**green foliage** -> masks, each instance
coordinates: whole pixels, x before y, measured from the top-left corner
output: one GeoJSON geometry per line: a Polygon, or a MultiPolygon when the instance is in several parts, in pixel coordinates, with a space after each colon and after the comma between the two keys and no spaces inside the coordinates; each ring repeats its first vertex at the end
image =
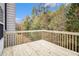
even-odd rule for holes
{"type": "Polygon", "coordinates": [[[34,6],[32,9],[32,16],[36,16],[36,8],[34,6]]]}
{"type": "Polygon", "coordinates": [[[66,14],[67,21],[66,22],[66,30],[68,31],[79,32],[79,4],[78,3],[74,3],[73,5],[72,3],[67,13],[66,14]]]}
{"type": "Polygon", "coordinates": [[[31,29],[36,29],[34,30],[40,29],[40,20],[38,16],[36,16],[33,20],[31,24],[31,29]]]}
{"type": "Polygon", "coordinates": [[[61,31],[65,29],[65,24],[64,26],[65,22],[65,17],[64,13],[66,12],[64,12],[65,6],[63,4],[57,11],[52,13],[52,14],[49,15],[53,17],[50,17],[51,20],[48,26],[49,29],[52,30],[61,30],[61,31]]]}
{"type": "Polygon", "coordinates": [[[29,30],[30,26],[30,17],[26,17],[24,20],[23,25],[25,29],[23,30],[29,30]]]}

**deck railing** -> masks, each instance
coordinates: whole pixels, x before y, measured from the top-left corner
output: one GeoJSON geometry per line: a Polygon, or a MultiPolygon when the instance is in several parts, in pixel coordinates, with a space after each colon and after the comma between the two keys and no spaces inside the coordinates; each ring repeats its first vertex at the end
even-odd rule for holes
{"type": "Polygon", "coordinates": [[[79,33],[67,32],[62,31],[58,31],[44,30],[31,30],[27,31],[10,31],[5,33],[4,35],[5,41],[4,40],[5,44],[4,45],[5,47],[12,46],[25,43],[37,40],[43,39],[58,45],[63,47],[74,51],[79,52],[79,33]]]}

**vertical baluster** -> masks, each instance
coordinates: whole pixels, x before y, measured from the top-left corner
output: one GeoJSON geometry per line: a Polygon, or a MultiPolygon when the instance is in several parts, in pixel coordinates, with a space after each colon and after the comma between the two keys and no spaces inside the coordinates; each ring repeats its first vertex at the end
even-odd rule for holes
{"type": "Polygon", "coordinates": [[[56,33],[56,43],[58,46],[58,33],[56,33]]]}
{"type": "Polygon", "coordinates": [[[54,33],[52,33],[52,43],[54,43],[54,33]]]}
{"type": "Polygon", "coordinates": [[[78,53],[79,51],[79,35],[77,41],[78,39],[78,53]]]}
{"type": "Polygon", "coordinates": [[[64,46],[64,33],[63,35],[63,48],[64,46]]]}
{"type": "Polygon", "coordinates": [[[52,33],[52,43],[54,43],[54,33],[52,33]]]}
{"type": "Polygon", "coordinates": [[[58,41],[57,34],[57,33],[55,33],[55,44],[57,44],[57,39],[58,41]]]}
{"type": "Polygon", "coordinates": [[[62,34],[60,34],[60,46],[62,46],[62,34]]]}
{"type": "Polygon", "coordinates": [[[75,36],[75,50],[77,53],[77,36],[75,36]]]}
{"type": "Polygon", "coordinates": [[[72,35],[72,49],[74,52],[74,35],[72,35]]]}
{"type": "Polygon", "coordinates": [[[46,36],[46,31],[45,34],[44,39],[46,39],[47,41],[46,36]]]}
{"type": "Polygon", "coordinates": [[[65,47],[65,34],[63,34],[63,47],[65,47]]]}
{"type": "Polygon", "coordinates": [[[55,33],[55,44],[57,44],[57,33],[55,33]]]}
{"type": "Polygon", "coordinates": [[[8,36],[9,34],[7,32],[7,40],[6,44],[7,42],[7,48],[8,46],[8,36]]]}
{"type": "Polygon", "coordinates": [[[4,36],[5,34],[4,41],[4,47],[8,46],[7,45],[7,34],[5,32],[4,36]]]}
{"type": "Polygon", "coordinates": [[[16,35],[15,34],[16,39],[15,37],[16,44],[17,46],[17,32],[15,33],[16,35]]]}
{"type": "Polygon", "coordinates": [[[18,45],[19,43],[19,36],[20,34],[18,32],[18,45]]]}
{"type": "Polygon", "coordinates": [[[59,34],[59,46],[61,46],[61,34],[59,34]]]}
{"type": "Polygon", "coordinates": [[[69,48],[69,35],[67,33],[67,48],[69,48]]]}
{"type": "Polygon", "coordinates": [[[60,46],[62,46],[62,34],[60,34],[60,46]]]}
{"type": "Polygon", "coordinates": [[[57,45],[59,45],[59,34],[57,32],[57,45]]]}
{"type": "Polygon", "coordinates": [[[43,32],[41,32],[41,39],[43,39],[43,32]]]}
{"type": "MultiPolygon", "coordinates": [[[[26,33],[22,33],[21,39],[22,38],[22,43],[25,43],[26,42],[26,40],[28,37],[26,37],[26,33]],[[23,37],[23,36],[25,36],[23,37]],[[24,37],[25,37],[25,38],[24,37]]],[[[27,33],[27,36],[28,36],[28,33],[27,33]]]]}
{"type": "Polygon", "coordinates": [[[70,49],[70,34],[68,37],[68,49],[70,49]]]}
{"type": "MultiPolygon", "coordinates": [[[[21,33],[21,42],[24,43],[25,43],[26,38],[23,39],[23,35],[25,37],[24,33],[21,33]]],[[[28,34],[28,33],[27,32],[27,34],[28,34]]]]}
{"type": "Polygon", "coordinates": [[[65,48],[67,48],[67,34],[65,34],[65,48]]]}
{"type": "Polygon", "coordinates": [[[51,32],[48,33],[49,32],[47,32],[49,35],[49,37],[48,38],[51,43],[51,37],[50,39],[51,35],[51,32]]]}
{"type": "Polygon", "coordinates": [[[60,34],[60,46],[62,46],[62,34],[60,34]]]}
{"type": "Polygon", "coordinates": [[[20,45],[21,37],[21,33],[19,33],[19,43],[20,45]]]}
{"type": "Polygon", "coordinates": [[[56,33],[54,33],[54,42],[56,45],[56,33]]]}
{"type": "Polygon", "coordinates": [[[18,37],[17,41],[18,39],[18,45],[19,43],[19,32],[17,37],[18,37]]]}
{"type": "Polygon", "coordinates": [[[77,52],[79,52],[79,36],[77,36],[77,52]]]}
{"type": "Polygon", "coordinates": [[[20,38],[21,40],[20,36],[21,34],[19,32],[19,37],[18,35],[19,38],[18,40],[19,42],[20,45],[20,38]]]}
{"type": "Polygon", "coordinates": [[[64,34],[64,46],[66,49],[66,40],[67,42],[66,38],[66,34],[64,34]]]}
{"type": "Polygon", "coordinates": [[[9,42],[9,34],[8,35],[7,44],[7,48],[9,44],[8,40],[9,42]]]}
{"type": "Polygon", "coordinates": [[[61,39],[62,46],[63,48],[63,33],[62,35],[62,41],[61,39]]]}
{"type": "Polygon", "coordinates": [[[59,47],[60,45],[60,33],[59,35],[59,47]]]}
{"type": "Polygon", "coordinates": [[[18,36],[17,38],[18,33],[16,33],[16,44],[17,46],[17,42],[18,36]]]}
{"type": "Polygon", "coordinates": [[[14,35],[14,44],[15,46],[16,36],[15,38],[16,34],[17,33],[12,34],[14,35]]]}
{"type": "Polygon", "coordinates": [[[23,43],[22,36],[23,33],[20,33],[20,44],[22,44],[23,43]]]}
{"type": "Polygon", "coordinates": [[[18,42],[18,33],[16,33],[16,46],[18,42]]]}
{"type": "Polygon", "coordinates": [[[69,49],[71,49],[71,35],[69,35],[69,49]]]}
{"type": "Polygon", "coordinates": [[[60,42],[60,34],[58,34],[58,46],[60,42]]]}
{"type": "Polygon", "coordinates": [[[4,35],[4,49],[6,45],[6,32],[4,35]]]}
{"type": "Polygon", "coordinates": [[[51,43],[51,32],[49,32],[49,37],[51,43]]]}
{"type": "Polygon", "coordinates": [[[20,45],[21,37],[21,33],[19,33],[20,37],[19,35],[19,43],[20,45]]]}
{"type": "Polygon", "coordinates": [[[51,32],[49,32],[50,36],[49,35],[50,41],[51,43],[51,32]]]}
{"type": "Polygon", "coordinates": [[[70,46],[71,48],[70,49],[72,50],[72,34],[71,37],[70,42],[70,46]]]}
{"type": "Polygon", "coordinates": [[[8,45],[8,34],[6,34],[7,35],[6,44],[6,48],[8,45]]]}
{"type": "Polygon", "coordinates": [[[43,40],[43,36],[44,36],[42,31],[42,38],[43,40]]]}
{"type": "Polygon", "coordinates": [[[63,47],[65,47],[65,42],[66,42],[65,38],[65,34],[63,34],[63,47]]]}
{"type": "Polygon", "coordinates": [[[11,37],[9,33],[9,35],[8,44],[9,42],[8,47],[10,46],[10,39],[11,37]]]}
{"type": "Polygon", "coordinates": [[[55,38],[54,41],[55,39],[55,44],[57,44],[57,34],[55,32],[55,38]]]}
{"type": "Polygon", "coordinates": [[[19,43],[19,36],[20,34],[18,32],[18,45],[19,43]]]}
{"type": "Polygon", "coordinates": [[[8,45],[9,47],[9,42],[10,36],[8,33],[8,45]]]}
{"type": "Polygon", "coordinates": [[[46,31],[46,37],[47,41],[49,41],[48,37],[48,33],[46,31]]]}
{"type": "Polygon", "coordinates": [[[17,37],[17,33],[13,34],[15,35],[15,45],[17,45],[16,42],[17,40],[16,35],[17,37]]]}
{"type": "Polygon", "coordinates": [[[10,39],[10,43],[12,47],[14,44],[14,35],[15,34],[11,33],[12,42],[10,39]]]}
{"type": "Polygon", "coordinates": [[[18,37],[19,39],[18,40],[20,45],[20,38],[21,40],[20,35],[21,35],[20,32],[18,37]]]}
{"type": "Polygon", "coordinates": [[[48,33],[46,31],[46,36],[45,37],[47,41],[49,41],[48,37],[48,33]]]}
{"type": "Polygon", "coordinates": [[[10,41],[13,40],[12,36],[12,32],[10,35],[9,33],[9,46],[10,46],[14,43],[10,41]],[[11,42],[11,43],[10,44],[10,42],[11,42]]]}
{"type": "Polygon", "coordinates": [[[59,44],[59,34],[57,32],[58,36],[57,35],[58,38],[58,46],[59,44]]]}
{"type": "Polygon", "coordinates": [[[16,45],[16,33],[14,33],[14,45],[16,45]]]}

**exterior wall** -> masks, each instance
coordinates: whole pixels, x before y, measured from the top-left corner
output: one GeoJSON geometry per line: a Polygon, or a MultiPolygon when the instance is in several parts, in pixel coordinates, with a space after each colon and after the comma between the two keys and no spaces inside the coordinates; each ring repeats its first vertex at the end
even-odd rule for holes
{"type": "MultiPolygon", "coordinates": [[[[0,24],[3,24],[4,25],[4,20],[5,20],[5,8],[4,9],[5,5],[3,3],[0,3],[0,7],[2,8],[0,9],[0,24]],[[2,9],[2,11],[1,10],[2,9]],[[2,12],[2,13],[1,12],[2,12]],[[4,17],[3,16],[4,16],[4,17]]],[[[4,38],[2,38],[0,39],[0,56],[2,54],[2,51],[4,47],[4,38]]],[[[2,29],[4,29],[3,27],[2,29]]],[[[2,32],[0,34],[2,34],[2,32]]]]}
{"type": "Polygon", "coordinates": [[[7,16],[6,14],[7,18],[7,31],[15,31],[15,26],[16,14],[15,8],[16,10],[16,8],[14,3],[7,3],[7,16]]]}

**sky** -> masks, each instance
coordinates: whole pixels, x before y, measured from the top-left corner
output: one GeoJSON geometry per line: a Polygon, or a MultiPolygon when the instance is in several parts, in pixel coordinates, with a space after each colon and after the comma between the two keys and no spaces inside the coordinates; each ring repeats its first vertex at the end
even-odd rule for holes
{"type": "MultiPolygon", "coordinates": [[[[40,3],[16,3],[16,22],[21,22],[25,16],[31,16],[32,12],[32,8],[38,5],[40,3]]],[[[55,11],[63,4],[61,3],[55,3],[57,4],[53,3],[55,4],[51,3],[53,4],[47,3],[46,2],[45,6],[50,6],[51,7],[50,10],[55,11]]]]}

